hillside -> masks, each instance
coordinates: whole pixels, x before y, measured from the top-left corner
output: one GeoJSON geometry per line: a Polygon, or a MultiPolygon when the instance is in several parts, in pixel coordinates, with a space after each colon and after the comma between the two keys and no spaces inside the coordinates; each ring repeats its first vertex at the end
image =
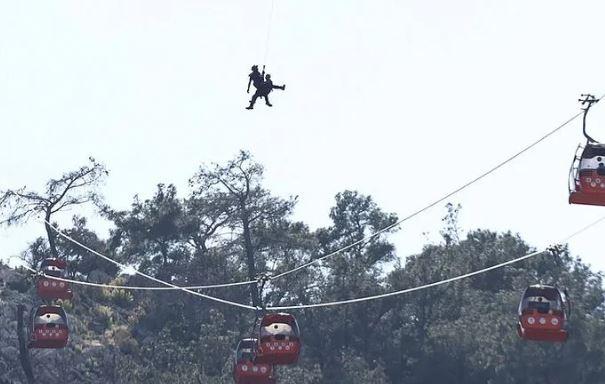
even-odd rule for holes
{"type": "MultiPolygon", "coordinates": [[[[231,383],[233,350],[240,339],[255,336],[256,314],[253,308],[320,304],[374,296],[412,288],[460,276],[519,258],[516,262],[457,281],[399,295],[355,303],[291,310],[301,327],[303,349],[298,365],[277,368],[278,383],[301,384],[323,383],[346,384],[449,383],[453,384],[566,383],[590,384],[605,383],[605,311],[602,278],[564,247],[538,253],[518,235],[478,229],[464,233],[458,226],[459,208],[449,204],[440,231],[442,240],[425,246],[420,254],[399,255],[388,237],[397,230],[397,215],[383,211],[370,197],[350,190],[338,193],[330,213],[331,225],[315,230],[291,217],[297,199],[276,197],[262,186],[262,167],[244,153],[228,165],[201,169],[191,180],[192,190],[183,198],[172,185],[158,185],[155,195],[145,199],[135,197],[129,210],[118,211],[92,197],[98,180],[85,177],[104,175],[102,165],[96,162],[49,182],[45,197],[37,209],[51,212],[65,196],[76,206],[82,201],[95,203],[100,214],[113,224],[109,238],[100,238],[82,217],[74,216],[70,224],[57,228],[51,218],[22,255],[25,264],[36,269],[45,258],[56,257],[69,261],[68,277],[76,281],[142,287],[159,286],[141,276],[122,274],[117,264],[133,267],[150,276],[177,286],[207,285],[255,280],[264,273],[273,276],[264,288],[251,284],[200,290],[204,294],[245,306],[240,307],[209,300],[184,291],[124,290],[73,285],[74,300],[61,303],[68,314],[71,336],[64,350],[30,350],[34,383],[157,383],[208,384],[231,383]],[[568,289],[572,305],[568,326],[569,339],[565,344],[524,341],[516,335],[517,309],[522,291],[532,284],[546,284],[568,289]],[[81,185],[83,189],[71,190],[71,185],[81,185]],[[114,261],[103,260],[99,253],[114,261]]],[[[19,359],[16,307],[23,304],[29,311],[36,303],[32,273],[0,266],[0,382],[29,384],[19,359]]],[[[29,219],[18,210],[23,201],[15,198],[2,212],[14,219],[9,225],[29,219]]]]}

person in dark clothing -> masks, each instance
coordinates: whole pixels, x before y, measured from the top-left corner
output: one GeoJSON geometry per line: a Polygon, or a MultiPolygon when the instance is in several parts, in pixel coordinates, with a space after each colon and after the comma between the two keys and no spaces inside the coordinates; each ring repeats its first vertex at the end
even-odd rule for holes
{"type": "Polygon", "coordinates": [[[278,89],[285,90],[285,85],[280,86],[276,85],[273,84],[270,74],[265,75],[266,80],[263,84],[263,94],[265,98],[266,102],[266,105],[271,106],[273,105],[269,102],[268,94],[274,89],[278,89]]]}
{"type": "Polygon", "coordinates": [[[251,68],[252,72],[249,75],[249,80],[247,89],[247,93],[251,92],[250,91],[250,86],[252,83],[257,90],[261,88],[263,84],[264,73],[264,69],[263,68],[263,73],[260,73],[257,65],[253,65],[251,68]]]}
{"type": "Polygon", "coordinates": [[[250,105],[245,109],[252,109],[255,102],[258,97],[263,97],[264,75],[264,66],[263,69],[263,73],[259,72],[257,65],[253,65],[251,69],[253,71],[249,75],[249,80],[247,89],[247,93],[251,92],[250,91],[250,85],[253,84],[256,90],[250,101],[250,105]]]}
{"type": "Polygon", "coordinates": [[[250,105],[245,109],[253,109],[255,103],[258,97],[264,97],[265,99],[266,105],[271,107],[272,105],[269,100],[269,93],[274,89],[278,89],[285,90],[285,85],[279,86],[273,84],[270,74],[265,75],[265,80],[262,84],[257,90],[250,101],[250,105]]]}

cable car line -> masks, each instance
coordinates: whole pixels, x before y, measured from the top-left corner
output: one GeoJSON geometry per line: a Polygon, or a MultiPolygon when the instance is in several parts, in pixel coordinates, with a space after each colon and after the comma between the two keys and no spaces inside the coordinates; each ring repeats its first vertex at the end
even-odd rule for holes
{"type": "MultiPolygon", "coordinates": [[[[22,264],[21,267],[31,272],[38,274],[43,277],[53,280],[93,287],[112,289],[151,291],[165,291],[185,289],[194,290],[198,290],[220,288],[240,286],[249,285],[253,283],[257,283],[257,280],[251,281],[246,281],[230,283],[207,285],[181,286],[176,288],[168,286],[160,287],[138,286],[116,285],[97,283],[51,276],[41,273],[37,270],[22,264]]],[[[23,261],[17,256],[9,256],[9,260],[15,258],[23,261]]]]}
{"type": "Polygon", "coordinates": [[[560,243],[564,243],[573,238],[577,236],[596,225],[605,220],[605,217],[603,217],[583,227],[566,238],[562,241],[560,243]]]}
{"type": "MultiPolygon", "coordinates": [[[[287,271],[268,277],[269,280],[280,278],[322,261],[330,257],[345,251],[377,236],[424,212],[483,179],[527,152],[559,131],[581,115],[586,113],[585,108],[563,123],[508,158],[437,200],[394,223],[364,238],[321,257],[287,271]]],[[[367,301],[401,294],[427,288],[459,280],[524,260],[531,257],[541,254],[546,251],[540,251],[513,260],[464,275],[429,284],[422,286],[380,295],[334,302],[292,306],[267,307],[266,310],[276,311],[280,310],[322,307],[367,301]]],[[[259,310],[256,307],[226,300],[203,294],[192,290],[188,287],[181,287],[156,278],[135,269],[135,273],[146,278],[169,287],[164,289],[180,290],[202,298],[246,309],[259,310]]],[[[41,220],[59,235],[88,251],[122,268],[128,268],[128,266],[120,263],[90,248],[65,234],[46,220],[41,220]]],[[[213,288],[232,286],[238,286],[259,283],[259,280],[222,284],[208,287],[213,288]]],[[[136,287],[128,288],[116,286],[107,286],[103,284],[89,283],[84,285],[118,289],[130,289],[143,288],[147,290],[156,290],[151,287],[136,287]]],[[[568,238],[570,238],[580,233],[598,223],[603,219],[591,224],[568,238]]],[[[597,99],[592,98],[588,104],[592,105],[605,96],[605,95],[597,99]]],[[[74,284],[80,284],[84,282],[73,281],[74,284]]]]}
{"type": "MultiPolygon", "coordinates": [[[[287,306],[280,306],[261,308],[267,311],[277,311],[335,306],[363,302],[370,301],[403,294],[426,289],[471,277],[523,261],[550,251],[552,247],[547,248],[495,265],[486,268],[443,280],[415,287],[383,294],[339,301],[311,304],[287,306]]],[[[252,306],[225,300],[206,295],[177,286],[152,277],[138,271],[135,272],[142,276],[169,286],[176,290],[180,290],[191,294],[211,300],[238,307],[257,311],[260,309],[252,306]]],[[[96,255],[105,259],[123,268],[128,267],[95,251],[64,234],[52,225],[53,230],[66,239],[96,255]]],[[[563,239],[559,243],[564,243],[593,227],[605,220],[605,215],[597,220],[583,227],[577,231],[563,239]]],[[[90,283],[79,281],[74,281],[74,284],[90,285],[90,283]]],[[[112,287],[94,283],[95,287],[110,288],[112,287]]]]}
{"type": "MultiPolygon", "coordinates": [[[[179,290],[182,288],[190,290],[197,290],[218,288],[238,286],[249,285],[249,282],[242,282],[222,284],[210,285],[188,286],[182,286],[179,288],[175,288],[167,286],[161,287],[137,286],[116,285],[97,283],[90,282],[57,277],[41,274],[40,276],[54,280],[75,284],[93,287],[112,289],[151,291],[160,291],[179,290]]],[[[26,265],[22,265],[22,267],[34,273],[38,273],[38,271],[26,265]]]]}
{"type": "Polygon", "coordinates": [[[420,286],[388,293],[347,300],[313,304],[288,306],[268,307],[265,309],[278,311],[283,310],[304,309],[334,306],[362,302],[384,298],[403,294],[421,290],[445,284],[483,273],[509,265],[516,263],[547,252],[547,250],[540,250],[518,258],[480,270],[443,280],[420,286]]]}
{"type": "Polygon", "coordinates": [[[458,193],[476,183],[514,160],[518,157],[527,152],[565,127],[585,112],[581,111],[576,114],[554,129],[544,135],[537,140],[526,146],[519,151],[473,179],[469,181],[435,201],[414,212],[398,221],[363,238],[357,241],[337,250],[287,271],[271,276],[270,279],[273,280],[287,275],[293,273],[329,258],[345,251],[353,247],[368,241],[381,234],[415,217],[448,199],[458,193]]]}
{"type": "MultiPolygon", "coordinates": [[[[256,308],[252,306],[218,298],[200,293],[186,288],[177,286],[168,282],[161,280],[146,274],[135,269],[134,272],[139,275],[156,282],[190,294],[210,300],[246,309],[256,310],[256,308]]],[[[100,257],[107,261],[112,263],[117,266],[124,269],[130,268],[126,265],[118,262],[90,248],[65,234],[45,219],[41,220],[49,225],[51,229],[62,237],[88,251],[95,255],[100,257]]]]}
{"type": "MultiPolygon", "coordinates": [[[[289,270],[269,277],[269,280],[277,279],[308,267],[345,251],[353,247],[370,240],[379,235],[415,217],[441,203],[449,198],[483,179],[514,160],[518,157],[527,152],[565,127],[585,112],[582,110],[557,127],[530,144],[526,146],[519,151],[478,176],[445,195],[437,200],[414,212],[393,224],[379,230],[357,241],[330,253],[289,270]]],[[[258,279],[240,282],[221,284],[211,286],[189,287],[179,287],[163,282],[168,287],[160,289],[156,289],[144,288],[148,290],[168,290],[197,289],[215,288],[246,285],[258,283],[258,279]]],[[[107,257],[99,254],[95,251],[88,249],[90,251],[114,263],[113,259],[107,257]]],[[[44,220],[47,223],[58,233],[62,236],[67,238],[66,235],[57,230],[49,223],[44,220]]],[[[598,100],[605,97],[603,94],[598,100]]],[[[83,247],[85,246],[76,242],[83,247]]]]}
{"type": "MultiPolygon", "coordinates": [[[[581,111],[554,129],[544,135],[540,138],[485,172],[437,200],[405,217],[397,222],[342,248],[290,270],[268,277],[272,280],[285,276],[320,262],[332,256],[336,255],[373,238],[430,209],[431,208],[486,177],[536,146],[565,127],[585,112],[581,111]]],[[[248,309],[257,309],[254,307],[221,299],[206,295],[193,291],[187,287],[180,287],[145,274],[135,270],[137,274],[167,286],[165,289],[182,290],[191,294],[226,304],[231,304],[248,309]]],[[[128,268],[128,266],[122,264],[76,241],[63,233],[46,220],[42,220],[47,224],[56,232],[61,236],[100,257],[123,268],[128,268]]],[[[217,288],[223,286],[238,286],[258,283],[257,279],[242,282],[223,284],[208,288],[217,288]]],[[[273,310],[286,309],[279,307],[274,307],[273,310]]],[[[144,288],[148,290],[155,290],[146,287],[144,288]]],[[[118,288],[121,289],[130,289],[128,288],[118,288]]],[[[76,284],[81,282],[73,282],[76,284]]]]}
{"type": "MultiPolygon", "coordinates": [[[[267,307],[266,310],[275,311],[301,309],[335,306],[354,303],[364,302],[403,294],[416,291],[422,290],[460,280],[487,272],[520,262],[551,251],[551,246],[545,249],[538,251],[498,264],[479,270],[462,275],[431,283],[424,285],[388,293],[347,300],[313,304],[303,305],[284,306],[272,307],[267,307]]],[[[584,227],[561,241],[561,243],[565,243],[571,239],[605,220],[605,215],[599,219],[584,227]]]]}

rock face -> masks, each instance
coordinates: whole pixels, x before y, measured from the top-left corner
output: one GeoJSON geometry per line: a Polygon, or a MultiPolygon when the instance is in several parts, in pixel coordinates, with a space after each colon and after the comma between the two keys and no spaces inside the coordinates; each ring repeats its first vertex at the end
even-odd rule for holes
{"type": "MultiPolygon", "coordinates": [[[[102,341],[102,336],[88,330],[87,326],[90,322],[86,313],[79,311],[75,314],[71,303],[63,303],[67,310],[71,328],[83,332],[73,332],[70,336],[69,347],[63,350],[31,350],[30,355],[37,383],[86,383],[107,382],[103,377],[112,370],[102,370],[97,374],[91,376],[89,364],[97,365],[94,361],[114,360],[109,358],[113,349],[105,347],[102,341]]],[[[43,302],[35,298],[35,293],[33,288],[23,292],[18,292],[24,287],[33,287],[33,280],[26,272],[15,271],[0,265],[0,278],[4,283],[0,288],[0,384],[10,383],[14,384],[27,382],[20,363],[17,332],[16,309],[18,304],[24,304],[28,311],[43,302]]],[[[25,323],[29,323],[29,313],[26,313],[25,323]]]]}
{"type": "Polygon", "coordinates": [[[24,378],[19,361],[19,355],[17,333],[16,308],[18,303],[24,303],[31,307],[31,296],[14,290],[10,288],[14,283],[17,283],[24,278],[16,272],[4,266],[0,266],[0,278],[2,282],[0,285],[0,383],[21,382],[24,378]]]}
{"type": "MultiPolygon", "coordinates": [[[[217,369],[223,376],[209,378],[198,373],[199,365],[188,361],[178,362],[183,353],[168,340],[159,340],[158,336],[136,321],[137,317],[144,313],[146,300],[141,300],[141,306],[134,305],[131,297],[101,290],[78,287],[72,301],[59,303],[64,307],[68,316],[70,332],[68,346],[61,350],[29,350],[36,383],[89,384],[163,383],[197,384],[201,383],[216,384],[231,383],[229,364],[217,369]],[[152,355],[167,363],[162,366],[154,367],[155,361],[149,360],[152,355]],[[164,354],[174,354],[174,360],[164,360],[164,354]]],[[[26,306],[25,322],[29,323],[30,311],[42,303],[35,294],[33,277],[26,271],[14,270],[0,264],[0,278],[3,282],[0,286],[0,384],[28,384],[20,363],[16,313],[17,305],[22,304],[26,306]]],[[[102,274],[96,274],[95,278],[110,281],[102,274]]],[[[228,339],[224,343],[228,349],[234,340],[228,339]]],[[[229,361],[229,353],[225,353],[225,362],[229,361]]]]}

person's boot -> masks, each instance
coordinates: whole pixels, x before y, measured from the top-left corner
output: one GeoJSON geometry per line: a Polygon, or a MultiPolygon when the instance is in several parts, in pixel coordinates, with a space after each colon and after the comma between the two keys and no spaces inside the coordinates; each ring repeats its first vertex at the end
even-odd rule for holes
{"type": "Polygon", "coordinates": [[[266,102],[266,105],[270,107],[272,107],[272,104],[268,102],[266,102]]]}

